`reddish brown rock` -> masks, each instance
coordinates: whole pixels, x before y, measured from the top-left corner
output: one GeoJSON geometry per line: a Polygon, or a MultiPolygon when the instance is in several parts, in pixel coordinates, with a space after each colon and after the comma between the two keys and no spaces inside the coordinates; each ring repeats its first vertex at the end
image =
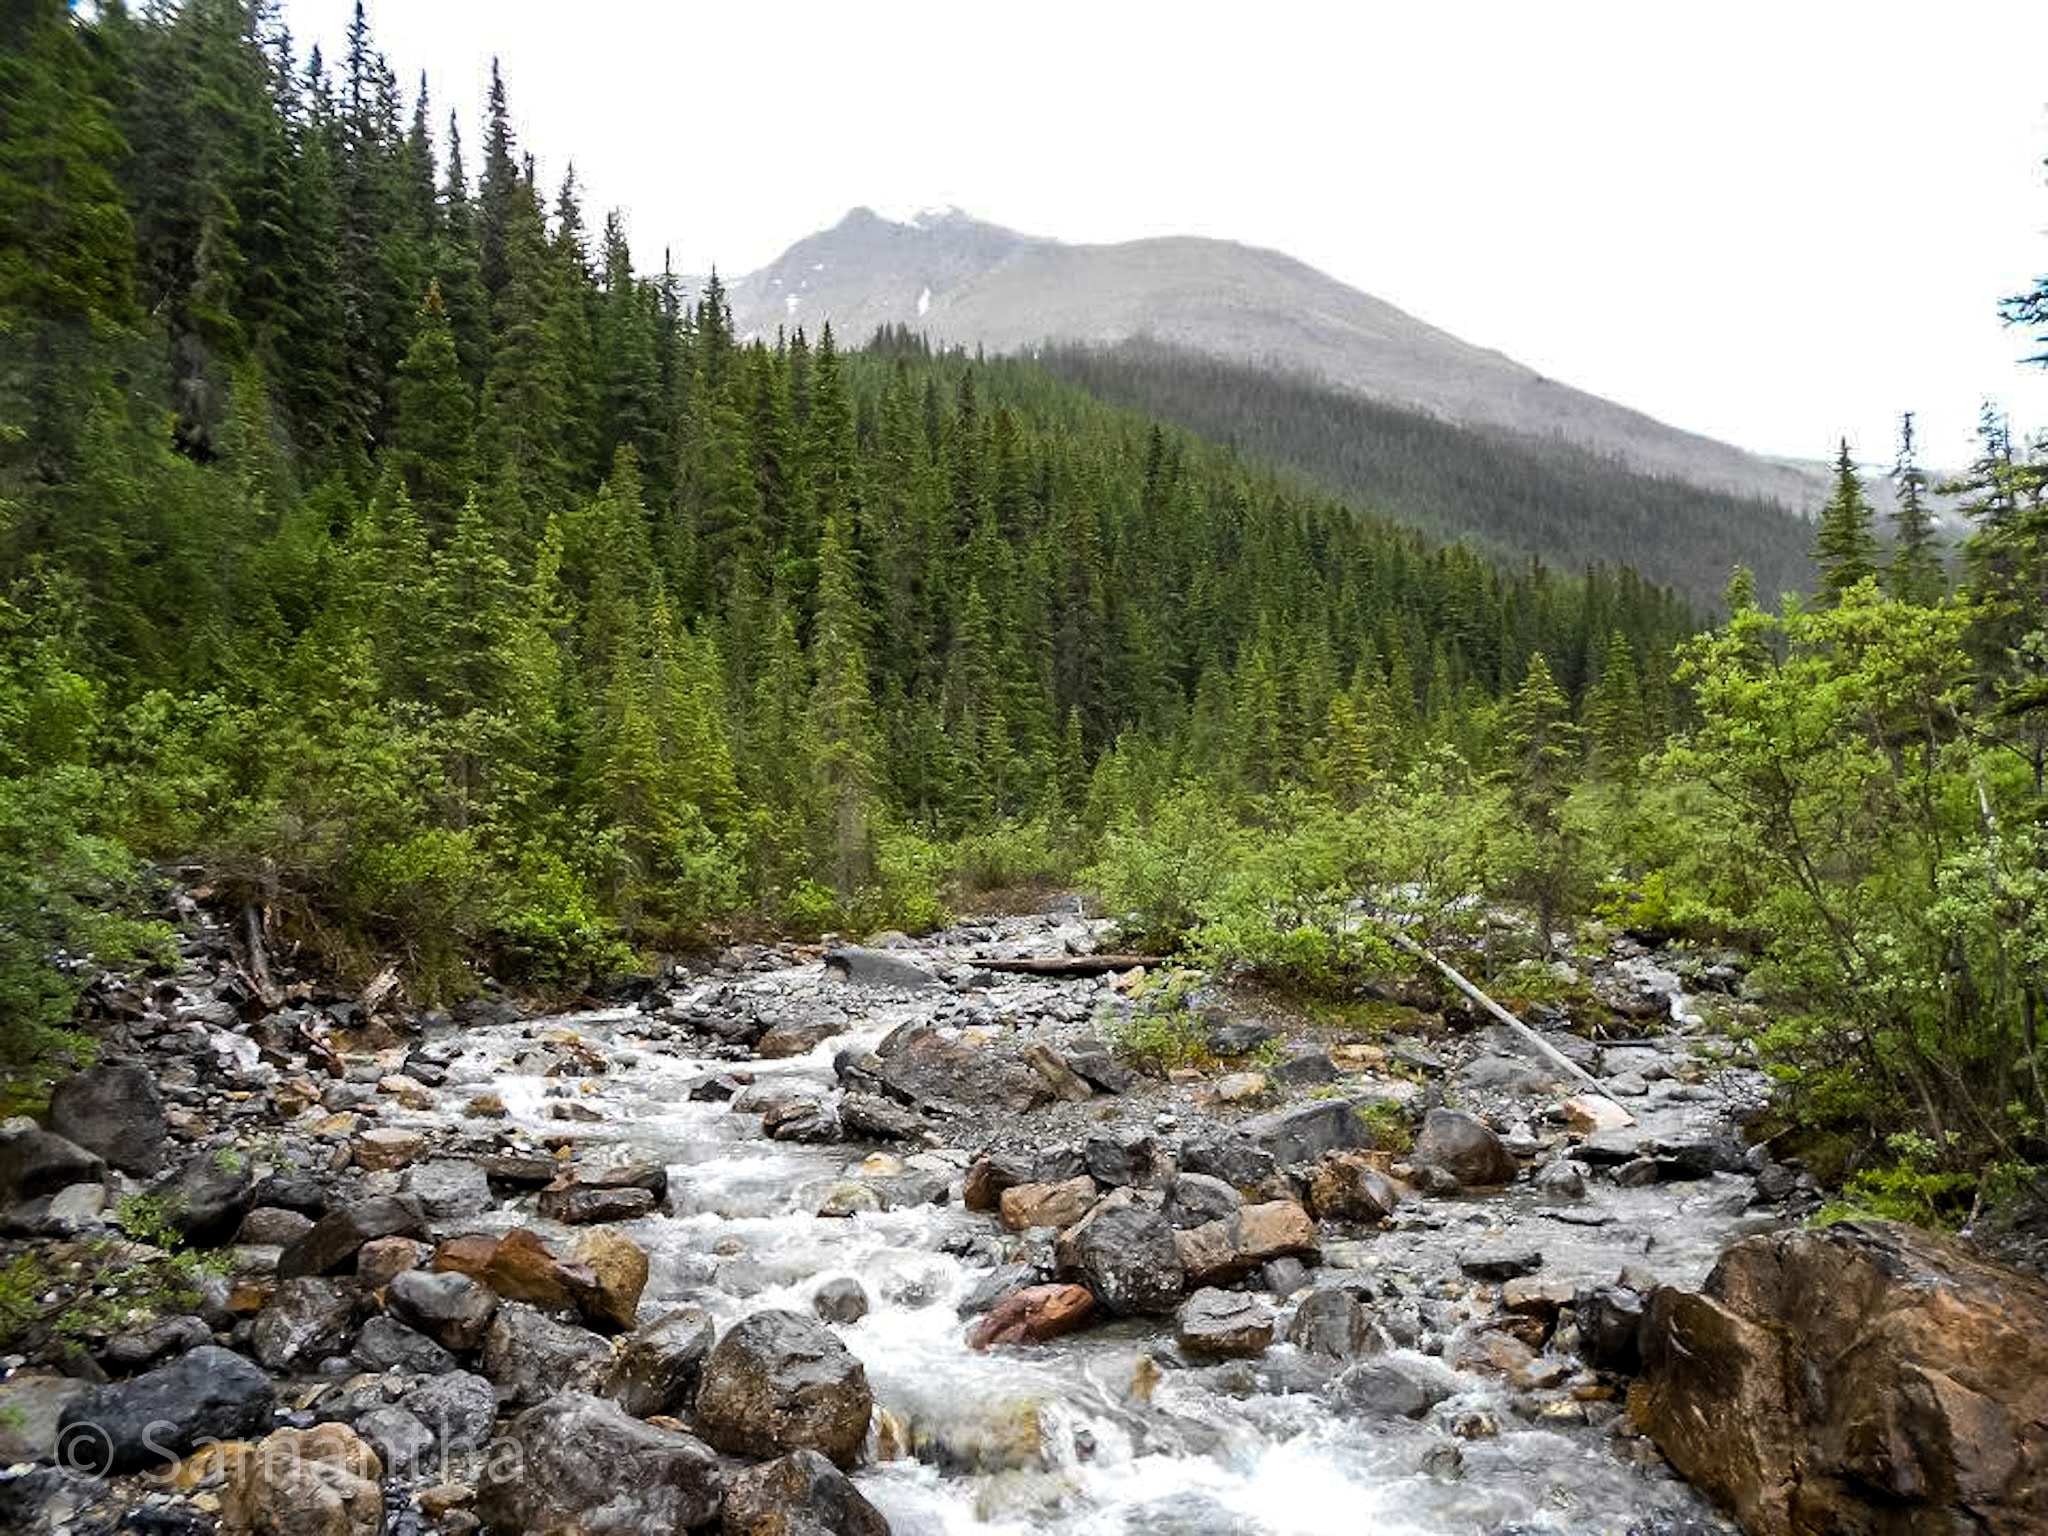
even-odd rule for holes
{"type": "Polygon", "coordinates": [[[2048,1284],[1980,1258],[1954,1241],[1890,1223],[1856,1223],[1749,1238],[1729,1249],[1698,1294],[1663,1287],[1651,1296],[1640,1333],[1644,1367],[1629,1396],[1630,1414],[1683,1475],[1737,1516],[1751,1536],[1947,1536],[1964,1528],[1988,1536],[2029,1536],[2048,1529],[2048,1284]]]}
{"type": "Polygon", "coordinates": [[[1079,1221],[1095,1203],[1096,1191],[1093,1179],[1085,1174],[1059,1183],[1030,1183],[1015,1186],[1000,1192],[999,1205],[1003,1225],[1014,1232],[1036,1227],[1049,1227],[1064,1230],[1079,1221]]]}
{"type": "Polygon", "coordinates": [[[1028,1287],[1006,1297],[982,1319],[969,1336],[970,1347],[980,1350],[999,1344],[1039,1343],[1075,1331],[1087,1321],[1095,1309],[1095,1296],[1084,1286],[1072,1284],[1051,1284],[1028,1287]]]}

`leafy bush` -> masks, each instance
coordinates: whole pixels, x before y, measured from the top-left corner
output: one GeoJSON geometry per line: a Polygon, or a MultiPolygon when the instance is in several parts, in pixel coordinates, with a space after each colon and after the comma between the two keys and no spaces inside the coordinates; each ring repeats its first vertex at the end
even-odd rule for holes
{"type": "Polygon", "coordinates": [[[1161,976],[1146,978],[1133,998],[1106,1005],[1100,1020],[1105,1039],[1116,1054],[1143,1070],[1160,1076],[1178,1067],[1207,1066],[1212,1059],[1201,1020],[1191,1006],[1191,995],[1200,981],[1196,972],[1174,971],[1161,976]]]}

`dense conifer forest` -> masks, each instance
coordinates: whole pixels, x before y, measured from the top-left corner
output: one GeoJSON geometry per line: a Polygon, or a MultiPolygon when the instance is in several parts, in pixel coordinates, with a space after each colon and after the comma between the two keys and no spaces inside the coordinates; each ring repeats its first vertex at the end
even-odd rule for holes
{"type": "MultiPolygon", "coordinates": [[[[341,59],[299,54],[266,4],[227,0],[94,8],[25,0],[0,22],[0,1040],[11,1071],[42,1072],[78,1044],[63,1032],[88,963],[156,945],[146,881],[183,865],[345,975],[397,958],[415,999],[458,997],[482,977],[563,994],[718,934],[928,924],[971,889],[1079,882],[1141,942],[1326,996],[1391,963],[1380,930],[1498,936],[1500,903],[1526,913],[1533,966],[1578,922],[1747,951],[1768,1017],[1748,1043],[1786,1082],[1788,1112],[1895,1206],[1953,1214],[1985,1181],[2041,1162],[2047,1111],[2035,1047],[2045,959],[2041,778],[2048,754],[2043,457],[1987,414],[1983,455],[1957,490],[1977,526],[1953,594],[1920,505],[1925,477],[1903,460],[1899,548],[1882,548],[1846,447],[1817,548],[1819,595],[1768,612],[1741,571],[1710,634],[1673,590],[1593,559],[1569,574],[1432,540],[1372,514],[1381,505],[1512,552],[1534,541],[1652,564],[1696,600],[1731,575],[1690,530],[1701,498],[1503,442],[1485,455],[1374,411],[1139,356],[1015,361],[936,355],[910,336],[737,338],[718,282],[692,294],[564,179],[543,188],[495,72],[483,124],[442,121],[422,84],[402,86],[358,18],[341,59]],[[1118,403],[1196,425],[1358,496],[1368,510],[1118,403]]],[[[1763,591],[1798,582],[1800,551],[1773,546],[1763,591]]]]}

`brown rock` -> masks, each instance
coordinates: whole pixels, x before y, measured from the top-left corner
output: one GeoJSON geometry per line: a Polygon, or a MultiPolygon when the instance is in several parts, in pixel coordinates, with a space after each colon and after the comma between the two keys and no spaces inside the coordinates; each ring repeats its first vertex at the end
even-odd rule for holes
{"type": "Polygon", "coordinates": [[[1048,1227],[1064,1230],[1079,1221],[1096,1201],[1096,1191],[1093,1179],[1084,1174],[1059,1183],[1030,1183],[1018,1185],[1002,1191],[998,1202],[1003,1225],[1014,1232],[1036,1227],[1048,1227]]]}
{"type": "Polygon", "coordinates": [[[1257,1266],[1284,1256],[1306,1257],[1319,1251],[1316,1227],[1308,1212],[1295,1201],[1274,1201],[1243,1206],[1234,1219],[1237,1247],[1241,1257],[1257,1266]]]}
{"type": "Polygon", "coordinates": [[[396,1127],[378,1127],[363,1132],[355,1138],[350,1147],[352,1161],[358,1167],[371,1172],[402,1168],[417,1159],[425,1150],[426,1140],[422,1132],[396,1127]]]}
{"type": "Polygon", "coordinates": [[[397,1275],[417,1267],[426,1257],[429,1251],[425,1244],[408,1237],[394,1236],[374,1239],[358,1250],[356,1257],[356,1274],[367,1289],[375,1290],[383,1288],[397,1275]]]}
{"type": "Polygon", "coordinates": [[[539,1214],[544,1218],[575,1225],[631,1220],[652,1212],[657,1202],[653,1193],[643,1188],[572,1185],[543,1191],[538,1202],[539,1214]]]}
{"type": "Polygon", "coordinates": [[[1567,1127],[1572,1131],[1584,1134],[1600,1131],[1626,1129],[1636,1123],[1632,1115],[1611,1099],[1601,1095],[1588,1093],[1567,1098],[1563,1104],[1567,1127]]]}
{"type": "Polygon", "coordinates": [[[891,1536],[888,1522],[831,1462],[814,1451],[801,1450],[729,1477],[721,1517],[721,1536],[891,1536]]]}
{"type": "Polygon", "coordinates": [[[787,1311],[763,1311],[741,1320],[716,1344],[702,1369],[696,1400],[697,1417],[707,1441],[722,1451],[751,1456],[809,1448],[843,1468],[852,1466],[860,1454],[872,1413],[872,1397],[863,1368],[833,1333],[817,1321],[787,1311]]]}
{"type": "Polygon", "coordinates": [[[434,1093],[425,1085],[410,1076],[401,1073],[387,1075],[379,1080],[377,1085],[378,1092],[394,1099],[405,1109],[420,1111],[432,1110],[436,1102],[434,1093]]]}
{"type": "Polygon", "coordinates": [[[1950,1239],[1887,1223],[1857,1223],[1748,1238],[1726,1251],[1699,1294],[1662,1287],[1651,1296],[1640,1333],[1644,1365],[1628,1399],[1631,1416],[1685,1477],[1735,1514],[1752,1536],[1799,1536],[1823,1530],[1853,1536],[1945,1536],[1963,1528],[1989,1536],[2029,1536],[2048,1528],[2048,1284],[1987,1261],[1950,1239]]]}
{"type": "Polygon", "coordinates": [[[1034,1042],[1019,1052],[1019,1059],[1041,1077],[1057,1098],[1071,1102],[1084,1102],[1093,1096],[1094,1090],[1051,1048],[1040,1042],[1034,1042]]]}
{"type": "Polygon", "coordinates": [[[259,1443],[233,1445],[224,1452],[225,1480],[222,1495],[223,1529],[235,1536],[379,1536],[384,1529],[381,1462],[374,1450],[346,1426],[333,1422],[307,1430],[279,1430],[259,1443]]]}
{"type": "Polygon", "coordinates": [[[535,1232],[519,1227],[498,1240],[479,1233],[444,1241],[435,1251],[430,1264],[434,1270],[462,1273],[481,1282],[505,1299],[526,1302],[549,1311],[575,1310],[578,1280],[588,1284],[589,1277],[576,1277],[535,1232]]]}
{"type": "Polygon", "coordinates": [[[608,1228],[595,1228],[579,1235],[572,1251],[577,1269],[589,1279],[578,1277],[577,1304],[587,1320],[596,1325],[630,1330],[636,1325],[639,1303],[650,1275],[648,1255],[637,1243],[608,1228]]]}
{"type": "Polygon", "coordinates": [[[1376,1223],[1392,1215],[1398,1203],[1399,1195],[1387,1177],[1361,1153],[1337,1152],[1326,1155],[1310,1170],[1308,1206],[1318,1220],[1376,1223]]]}
{"type": "Polygon", "coordinates": [[[1095,1296],[1084,1286],[1072,1284],[1050,1284],[1029,1287],[1006,1296],[982,1319],[969,1336],[969,1346],[980,1351],[997,1344],[1039,1343],[1075,1331],[1085,1323],[1095,1310],[1095,1296]]]}

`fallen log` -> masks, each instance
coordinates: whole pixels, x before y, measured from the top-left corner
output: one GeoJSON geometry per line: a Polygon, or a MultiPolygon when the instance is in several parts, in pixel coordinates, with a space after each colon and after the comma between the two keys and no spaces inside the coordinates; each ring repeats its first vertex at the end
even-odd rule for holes
{"type": "Polygon", "coordinates": [[[1092,976],[1125,971],[1133,968],[1154,966],[1162,963],[1157,956],[1121,955],[1059,956],[1022,959],[986,959],[973,962],[979,968],[995,972],[1069,978],[1092,976]]]}

